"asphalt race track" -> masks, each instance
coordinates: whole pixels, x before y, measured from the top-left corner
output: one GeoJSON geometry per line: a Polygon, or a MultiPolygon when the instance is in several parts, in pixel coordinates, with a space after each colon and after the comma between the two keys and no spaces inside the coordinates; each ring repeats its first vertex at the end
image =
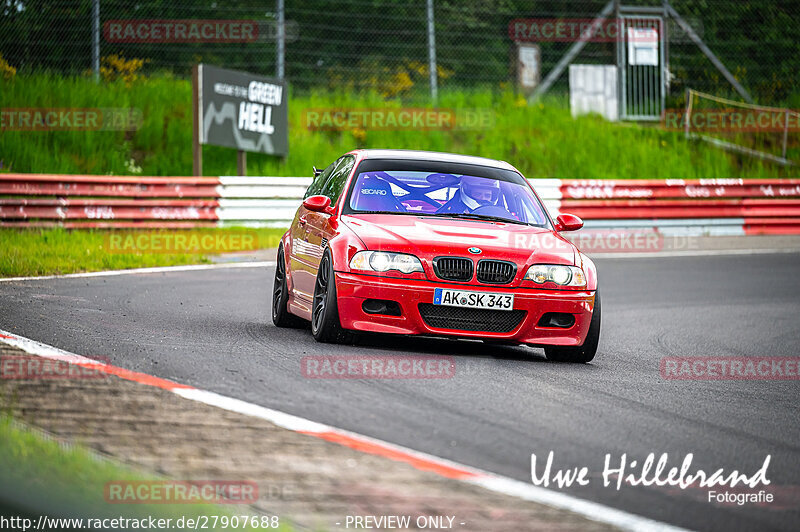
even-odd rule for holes
{"type": "Polygon", "coordinates": [[[662,379],[658,363],[665,356],[758,355],[800,355],[800,253],[598,260],[604,319],[599,354],[590,366],[547,363],[541,350],[516,347],[488,347],[483,343],[384,337],[367,338],[360,346],[332,346],[315,343],[308,330],[276,329],[269,318],[273,268],[228,269],[0,283],[0,328],[83,355],[110,357],[111,363],[228,395],[529,482],[531,452],[543,460],[553,449],[556,468],[588,466],[593,478],[587,487],[565,489],[567,493],[687,528],[705,530],[796,530],[800,521],[800,486],[790,484],[800,477],[800,425],[797,414],[800,380],[680,381],[662,379]],[[768,454],[772,456],[768,476],[777,501],[770,506],[709,504],[707,488],[603,487],[601,475],[606,453],[641,460],[650,452],[670,454],[670,466],[679,466],[686,453],[694,453],[693,469],[756,472],[768,454]],[[449,380],[324,380],[303,378],[299,365],[302,356],[322,354],[447,354],[456,357],[456,376],[449,380]]]}

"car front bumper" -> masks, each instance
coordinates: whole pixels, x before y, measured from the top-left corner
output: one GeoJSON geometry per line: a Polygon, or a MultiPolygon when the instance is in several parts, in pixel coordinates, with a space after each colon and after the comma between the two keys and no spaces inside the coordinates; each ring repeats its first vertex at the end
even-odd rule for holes
{"type": "Polygon", "coordinates": [[[582,345],[588,332],[594,306],[595,291],[555,290],[504,287],[500,285],[464,285],[451,283],[336,272],[336,286],[339,315],[342,327],[352,330],[383,333],[461,337],[542,346],[546,345],[575,346],[582,345]],[[514,294],[514,310],[524,311],[524,315],[516,326],[506,332],[491,332],[442,327],[441,319],[433,327],[429,316],[427,323],[421,312],[420,304],[433,304],[434,288],[451,288],[470,291],[514,294]],[[368,299],[396,301],[400,308],[400,316],[366,313],[361,305],[368,299]],[[575,316],[575,323],[567,328],[538,326],[542,315],[548,312],[566,313],[575,316]]]}

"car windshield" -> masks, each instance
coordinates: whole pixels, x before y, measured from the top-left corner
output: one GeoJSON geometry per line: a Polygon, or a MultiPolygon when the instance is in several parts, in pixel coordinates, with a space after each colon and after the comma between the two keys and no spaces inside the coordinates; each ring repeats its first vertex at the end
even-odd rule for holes
{"type": "Polygon", "coordinates": [[[495,172],[494,177],[425,171],[395,170],[374,170],[359,173],[352,189],[349,200],[349,212],[390,213],[471,218],[503,221],[544,226],[548,223],[543,208],[522,177],[515,173],[513,181],[495,172]]]}

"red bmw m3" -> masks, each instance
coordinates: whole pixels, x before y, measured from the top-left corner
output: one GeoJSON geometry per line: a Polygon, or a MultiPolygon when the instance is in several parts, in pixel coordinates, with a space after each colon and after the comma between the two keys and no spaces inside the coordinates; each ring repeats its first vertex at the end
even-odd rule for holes
{"type": "Polygon", "coordinates": [[[356,150],[344,155],[322,171],[318,171],[278,249],[272,304],[273,323],[279,327],[300,326],[310,321],[313,337],[320,342],[350,343],[358,332],[456,337],[543,347],[548,360],[586,362],[594,358],[599,341],[601,313],[595,264],[559,233],[579,229],[584,225],[578,217],[564,213],[552,220],[529,182],[509,163],[484,158],[440,153],[398,150],[356,150]]]}

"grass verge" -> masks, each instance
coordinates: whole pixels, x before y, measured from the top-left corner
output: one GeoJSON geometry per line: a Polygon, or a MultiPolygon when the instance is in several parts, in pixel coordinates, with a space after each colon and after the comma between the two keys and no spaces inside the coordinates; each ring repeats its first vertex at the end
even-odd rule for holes
{"type": "MultiPolygon", "coordinates": [[[[111,235],[121,236],[143,234],[131,232],[103,230],[69,230],[60,228],[46,229],[14,229],[2,228],[0,232],[0,277],[51,275],[108,270],[210,263],[209,253],[164,253],[152,251],[153,239],[145,240],[143,247],[133,240],[133,248],[113,248],[110,239],[111,235]]],[[[276,248],[285,229],[276,228],[243,229],[239,228],[214,228],[202,230],[202,234],[219,235],[224,237],[239,234],[255,234],[258,249],[276,248]]],[[[180,231],[147,233],[159,235],[169,234],[176,235],[180,231]]]]}
{"type": "MultiPolygon", "coordinates": [[[[566,99],[553,97],[531,106],[511,91],[448,89],[440,91],[439,108],[459,110],[477,109],[490,111],[494,119],[480,128],[432,130],[409,128],[398,130],[351,128],[340,130],[313,130],[308,128],[308,110],[379,109],[406,107],[431,107],[427,94],[388,100],[377,94],[333,93],[289,94],[289,155],[283,159],[252,153],[247,155],[249,175],[309,176],[312,163],[323,168],[343,153],[356,148],[402,148],[454,152],[508,160],[529,177],[582,178],[693,178],[800,177],[800,167],[785,168],[745,156],[728,153],[704,143],[686,140],[681,131],[667,131],[657,126],[611,123],[597,116],[572,117],[566,99]]],[[[192,139],[191,87],[189,81],[167,77],[151,77],[128,86],[123,81],[96,84],[91,78],[35,74],[0,82],[0,108],[132,108],[141,112],[142,124],[136,131],[4,131],[0,137],[0,172],[71,173],[172,176],[192,173],[192,139]]],[[[206,145],[203,149],[205,175],[235,175],[236,169],[235,150],[206,145]]],[[[800,157],[796,134],[791,137],[789,158],[800,157]]]]}

